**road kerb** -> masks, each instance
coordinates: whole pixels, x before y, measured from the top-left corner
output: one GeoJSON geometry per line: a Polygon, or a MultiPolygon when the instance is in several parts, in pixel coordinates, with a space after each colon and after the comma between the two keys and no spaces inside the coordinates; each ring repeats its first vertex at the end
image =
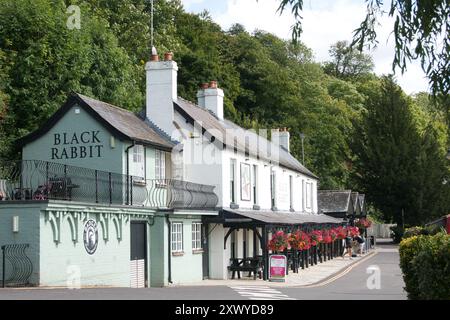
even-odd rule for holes
{"type": "Polygon", "coordinates": [[[373,251],[367,255],[363,258],[351,264],[343,270],[340,270],[334,274],[327,278],[316,283],[305,285],[294,286],[296,287],[294,288],[309,288],[320,287],[326,285],[335,281],[348,273],[354,268],[363,262],[373,257],[378,253],[377,251],[373,251]]]}

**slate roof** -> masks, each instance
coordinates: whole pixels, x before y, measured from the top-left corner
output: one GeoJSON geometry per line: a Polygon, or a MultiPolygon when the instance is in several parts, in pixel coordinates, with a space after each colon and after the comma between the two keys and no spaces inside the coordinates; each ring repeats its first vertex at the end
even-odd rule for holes
{"type": "MultiPolygon", "coordinates": [[[[246,153],[264,160],[268,161],[304,174],[318,180],[318,177],[304,166],[288,152],[284,149],[251,131],[245,129],[226,119],[220,120],[210,111],[182,98],[178,98],[178,101],[174,102],[174,107],[184,118],[192,123],[194,120],[202,125],[203,129],[212,135],[216,132],[220,133],[223,141],[218,140],[228,147],[235,148],[241,152],[246,153]],[[251,143],[245,144],[246,136],[251,141],[258,141],[258,143],[251,143]],[[269,156],[275,153],[275,149],[279,156],[273,157],[269,156]],[[274,158],[279,158],[279,161],[275,161],[274,158]],[[228,129],[232,129],[233,134],[228,129]],[[260,150],[265,147],[265,150],[260,150]]],[[[217,140],[221,137],[215,137],[217,140]]]]}
{"type": "Polygon", "coordinates": [[[349,207],[353,205],[351,198],[352,193],[351,190],[318,190],[318,207],[320,212],[327,213],[345,213],[349,212],[349,207]]]}
{"type": "Polygon", "coordinates": [[[50,130],[64,115],[73,105],[77,104],[85,110],[114,134],[120,138],[141,143],[165,150],[170,151],[176,144],[144,121],[136,114],[132,112],[104,102],[76,93],[72,93],[64,105],[54,114],[47,121],[41,128],[19,140],[21,144],[25,144],[38,138],[50,130]]]}
{"type": "Polygon", "coordinates": [[[276,211],[242,210],[243,209],[236,210],[227,208],[222,210],[225,212],[224,219],[225,217],[225,223],[227,222],[227,218],[232,219],[238,216],[252,219],[252,220],[268,224],[289,225],[296,225],[310,223],[328,223],[339,224],[343,222],[343,219],[334,218],[324,214],[313,214],[297,212],[276,211]]]}

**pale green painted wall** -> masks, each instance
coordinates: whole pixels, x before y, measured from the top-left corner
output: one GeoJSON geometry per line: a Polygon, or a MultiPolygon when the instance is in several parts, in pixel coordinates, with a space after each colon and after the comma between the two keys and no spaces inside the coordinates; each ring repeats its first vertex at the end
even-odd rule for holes
{"type": "Polygon", "coordinates": [[[156,214],[154,221],[154,225],[150,227],[150,282],[151,286],[156,287],[162,287],[168,285],[168,270],[167,266],[168,260],[168,254],[167,250],[168,246],[167,235],[168,230],[165,216],[160,214],[156,214]]]}
{"type": "MultiPolygon", "coordinates": [[[[35,204],[23,204],[22,205],[1,203],[0,206],[0,246],[10,244],[30,244],[30,247],[25,251],[27,255],[31,260],[33,265],[33,273],[30,280],[32,284],[39,284],[39,279],[40,267],[39,260],[40,248],[39,244],[40,240],[39,223],[40,211],[43,207],[43,205],[35,204]],[[12,232],[12,223],[14,215],[19,217],[19,232],[15,233],[12,232]]],[[[3,263],[1,255],[0,256],[0,274],[2,274],[2,267],[3,263]]],[[[10,270],[10,266],[7,265],[7,270],[10,270]]],[[[7,272],[6,278],[8,278],[8,274],[7,272]]]]}
{"type": "Polygon", "coordinates": [[[192,222],[201,222],[201,216],[196,217],[182,219],[177,217],[173,217],[169,220],[173,222],[183,222],[183,238],[184,256],[172,256],[172,279],[174,284],[194,282],[202,281],[203,277],[203,267],[202,258],[203,254],[199,253],[193,253],[192,248],[192,222]]]}
{"type": "MultiPolygon", "coordinates": [[[[188,217],[183,215],[175,215],[171,214],[169,218],[170,222],[183,222],[183,239],[184,255],[180,256],[171,255],[172,283],[176,284],[198,282],[203,279],[203,254],[193,253],[192,248],[192,222],[201,222],[201,216],[192,215],[188,217]]],[[[151,285],[157,287],[168,285],[168,245],[171,245],[168,241],[168,229],[165,215],[155,217],[155,223],[151,228],[151,285]]]]}
{"type": "Polygon", "coordinates": [[[97,221],[99,228],[99,238],[98,247],[96,251],[93,255],[89,255],[84,248],[83,237],[83,222],[79,223],[78,238],[77,242],[72,241],[69,223],[65,220],[61,225],[61,240],[57,244],[53,239],[52,231],[50,223],[45,221],[43,213],[40,219],[41,232],[40,253],[41,251],[40,262],[41,266],[40,283],[41,286],[66,286],[68,281],[72,284],[79,271],[81,286],[109,286],[130,287],[130,228],[129,223],[122,223],[122,240],[118,240],[114,225],[110,226],[108,242],[103,239],[104,232],[100,226],[98,217],[92,213],[89,218],[97,221]]]}
{"type": "MultiPolygon", "coordinates": [[[[111,148],[111,133],[80,107],[73,106],[47,133],[38,139],[23,147],[23,160],[41,160],[60,163],[82,167],[118,173],[124,173],[125,149],[128,143],[115,139],[115,147],[111,148]],[[87,157],[83,158],[78,157],[74,159],[52,159],[52,148],[59,148],[58,156],[62,153],[63,147],[70,151],[71,146],[77,148],[77,152],[80,153],[80,146],[88,147],[97,145],[101,145],[101,157],[96,157],[96,150],[94,147],[94,153],[92,158],[87,157]],[[68,137],[72,137],[73,133],[78,133],[78,138],[81,133],[86,132],[99,131],[97,136],[101,143],[90,143],[84,144],[80,142],[79,144],[69,144],[64,146],[60,145],[54,146],[55,134],[60,134],[61,138],[63,133],[67,133],[68,137]],[[80,110],[79,114],[74,113],[76,109],[80,110]]],[[[86,135],[86,141],[89,135],[86,135]]]]}
{"type": "Polygon", "coordinates": [[[66,286],[70,283],[76,283],[76,278],[79,273],[81,286],[107,286],[130,287],[130,224],[131,220],[148,221],[148,217],[153,215],[153,211],[145,208],[121,207],[109,207],[63,202],[37,203],[0,203],[0,245],[14,243],[28,243],[32,246],[27,252],[33,263],[34,269],[32,283],[43,286],[66,286]],[[84,248],[83,237],[84,221],[89,218],[98,222],[99,242],[97,250],[93,255],[89,255],[84,248]],[[100,213],[123,218],[118,222],[122,227],[121,239],[119,241],[117,230],[111,219],[108,226],[105,230],[100,223],[100,213]],[[55,242],[55,234],[47,215],[48,210],[60,215],[60,237],[59,242],[55,242]],[[73,235],[67,218],[69,212],[76,212],[80,218],[78,222],[77,241],[72,240],[73,235]],[[20,233],[12,234],[12,219],[13,215],[19,215],[20,233]],[[105,234],[109,235],[107,240],[103,239],[105,234]]]}
{"type": "MultiPolygon", "coordinates": [[[[133,143],[130,141],[124,141],[114,138],[115,146],[111,146],[111,133],[102,125],[81,108],[75,105],[68,111],[50,131],[38,139],[24,146],[22,157],[25,160],[40,160],[54,162],[81,167],[105,171],[122,174],[126,174],[126,149],[133,143]],[[88,147],[97,145],[102,145],[100,158],[96,156],[97,149],[93,148],[95,157],[91,158],[59,159],[52,159],[52,148],[58,148],[58,155],[62,154],[62,147],[66,148],[70,155],[71,147],[75,147],[78,154],[81,146],[88,147]],[[67,133],[67,137],[72,137],[73,133],[77,133],[78,141],[82,132],[93,132],[99,131],[97,136],[101,143],[76,144],[74,139],[74,144],[69,144],[64,146],[60,145],[55,146],[55,134],[59,134],[62,139],[63,133],[67,133]],[[77,108],[81,112],[78,114],[74,113],[77,108]]],[[[151,147],[146,147],[146,179],[154,179],[155,175],[155,149],[151,147]]],[[[132,152],[132,148],[129,152],[131,166],[132,152]]]]}

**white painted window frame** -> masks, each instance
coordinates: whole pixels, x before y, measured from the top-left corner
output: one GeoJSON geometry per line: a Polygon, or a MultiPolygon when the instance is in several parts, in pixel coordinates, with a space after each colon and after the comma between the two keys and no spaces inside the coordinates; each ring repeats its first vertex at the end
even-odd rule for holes
{"type": "Polygon", "coordinates": [[[183,222],[172,222],[171,225],[171,252],[174,253],[179,253],[183,252],[184,248],[183,241],[183,222]]]}
{"type": "Polygon", "coordinates": [[[163,180],[166,179],[166,173],[165,152],[160,150],[155,150],[155,178],[159,180],[163,180]]]}
{"type": "Polygon", "coordinates": [[[195,251],[202,250],[202,223],[200,222],[193,222],[192,225],[192,250],[197,250],[195,251]]]}

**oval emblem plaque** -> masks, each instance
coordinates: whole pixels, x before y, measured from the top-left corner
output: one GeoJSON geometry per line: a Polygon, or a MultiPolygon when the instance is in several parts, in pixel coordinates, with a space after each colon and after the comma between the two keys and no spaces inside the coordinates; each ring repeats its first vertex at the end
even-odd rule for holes
{"type": "Polygon", "coordinates": [[[84,241],[84,245],[87,252],[90,255],[94,254],[97,248],[98,244],[98,232],[97,223],[93,220],[91,219],[85,222],[83,236],[84,241]]]}

